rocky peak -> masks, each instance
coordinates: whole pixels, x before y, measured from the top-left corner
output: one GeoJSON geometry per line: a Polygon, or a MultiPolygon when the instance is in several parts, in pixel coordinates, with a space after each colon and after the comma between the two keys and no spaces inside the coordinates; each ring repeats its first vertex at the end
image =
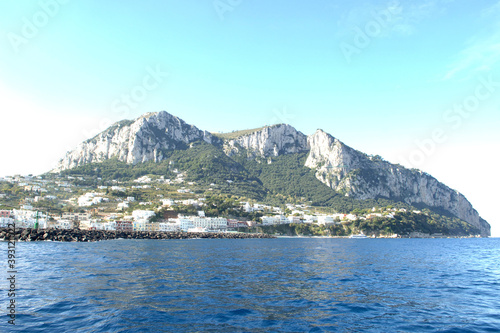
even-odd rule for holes
{"type": "Polygon", "coordinates": [[[269,126],[256,131],[233,139],[227,140],[224,145],[224,150],[229,157],[239,152],[239,147],[246,149],[249,155],[263,157],[277,156],[287,154],[303,152],[308,150],[307,143],[307,137],[302,133],[298,131],[292,126],[284,124],[269,126]]]}
{"type": "Polygon", "coordinates": [[[194,126],[186,123],[181,119],[163,111],[145,114],[132,121],[123,121],[116,123],[103,132],[91,139],[85,141],[72,151],[68,152],[65,157],[61,160],[53,171],[60,171],[88,163],[99,162],[112,158],[117,158],[121,161],[134,164],[147,161],[153,161],[157,162],[163,160],[163,151],[182,148],[191,142],[201,140],[212,143],[213,137],[209,132],[200,130],[194,126]]]}

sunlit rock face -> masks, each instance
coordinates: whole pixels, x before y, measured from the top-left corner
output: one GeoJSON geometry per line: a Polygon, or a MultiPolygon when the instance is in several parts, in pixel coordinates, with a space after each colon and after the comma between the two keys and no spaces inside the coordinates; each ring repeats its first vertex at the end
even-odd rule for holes
{"type": "Polygon", "coordinates": [[[152,161],[158,162],[162,160],[164,150],[178,149],[194,141],[203,140],[211,144],[213,138],[211,134],[186,123],[181,119],[164,112],[148,113],[132,121],[123,121],[115,124],[93,138],[83,142],[75,149],[67,153],[54,170],[59,171],[76,167],[88,163],[101,162],[107,159],[116,158],[123,162],[134,164],[141,162],[152,161]]]}

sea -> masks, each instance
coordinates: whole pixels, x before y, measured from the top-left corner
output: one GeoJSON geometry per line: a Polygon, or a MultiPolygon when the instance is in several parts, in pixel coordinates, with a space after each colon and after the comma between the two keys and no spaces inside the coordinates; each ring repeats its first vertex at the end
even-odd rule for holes
{"type": "Polygon", "coordinates": [[[3,314],[0,318],[0,332],[314,332],[500,332],[500,238],[466,239],[348,239],[326,238],[279,238],[270,239],[109,240],[91,243],[16,242],[15,297],[8,297],[7,242],[1,242],[3,279],[0,299],[3,314]],[[15,325],[8,323],[8,306],[13,298],[15,303],[15,325]]]}

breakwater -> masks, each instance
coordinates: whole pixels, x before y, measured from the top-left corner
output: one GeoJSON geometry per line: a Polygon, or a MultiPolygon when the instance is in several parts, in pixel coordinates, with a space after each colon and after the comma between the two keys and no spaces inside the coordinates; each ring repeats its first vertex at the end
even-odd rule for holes
{"type": "Polygon", "coordinates": [[[191,239],[195,238],[216,239],[238,239],[261,238],[276,238],[273,236],[257,233],[233,233],[211,232],[201,232],[197,233],[177,232],[135,231],[130,232],[124,231],[85,230],[75,229],[49,229],[37,230],[28,228],[26,229],[16,229],[14,233],[12,229],[4,228],[0,228],[0,240],[7,241],[11,240],[22,241],[50,241],[73,242],[90,242],[115,239],[191,239]]]}

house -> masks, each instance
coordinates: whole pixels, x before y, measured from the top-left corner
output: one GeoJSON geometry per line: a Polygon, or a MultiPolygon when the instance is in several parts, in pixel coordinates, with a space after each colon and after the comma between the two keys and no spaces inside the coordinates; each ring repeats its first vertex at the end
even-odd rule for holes
{"type": "Polygon", "coordinates": [[[81,207],[86,207],[97,204],[101,203],[102,201],[106,201],[108,200],[98,195],[100,194],[97,193],[92,193],[94,192],[90,193],[87,193],[83,195],[78,198],[78,205],[81,207]]]}
{"type": "Polygon", "coordinates": [[[274,216],[264,216],[261,218],[263,225],[286,224],[290,223],[288,219],[285,216],[281,215],[276,215],[274,216]]]}
{"type": "Polygon", "coordinates": [[[111,186],[111,191],[117,191],[124,192],[127,190],[123,187],[117,186],[111,186]]]}
{"type": "Polygon", "coordinates": [[[159,225],[160,224],[156,223],[147,222],[143,220],[141,221],[137,221],[133,222],[133,230],[136,231],[159,231],[159,225]]]}
{"type": "Polygon", "coordinates": [[[91,220],[81,220],[83,221],[79,221],[79,229],[83,230],[87,230],[91,229],[91,220]]]}
{"type": "Polygon", "coordinates": [[[116,222],[114,221],[110,221],[108,222],[103,224],[104,230],[111,231],[115,231],[116,229],[116,222]]]}
{"type": "Polygon", "coordinates": [[[171,206],[175,205],[175,204],[174,200],[170,199],[161,199],[163,200],[159,200],[161,201],[163,206],[171,206]]]}
{"type": "Polygon", "coordinates": [[[134,182],[141,183],[149,183],[153,180],[149,177],[147,176],[143,176],[135,180],[134,181],[134,182]]]}
{"type": "Polygon", "coordinates": [[[73,221],[68,220],[64,219],[60,219],[55,221],[49,222],[48,221],[47,226],[56,229],[64,229],[68,230],[73,228],[73,221]]]}
{"type": "Polygon", "coordinates": [[[0,217],[6,218],[10,218],[13,214],[12,211],[8,210],[0,210],[0,217]]]}
{"type": "Polygon", "coordinates": [[[227,228],[237,228],[239,227],[239,223],[238,220],[234,219],[227,219],[227,228]]]}
{"type": "Polygon", "coordinates": [[[117,206],[117,210],[121,210],[128,209],[129,207],[129,203],[125,201],[125,202],[118,203],[117,206]]]}
{"type": "Polygon", "coordinates": [[[254,210],[254,209],[250,204],[249,202],[242,202],[242,207],[245,212],[250,213],[248,212],[253,212],[254,210]]]}
{"type": "Polygon", "coordinates": [[[304,223],[306,223],[310,224],[318,222],[318,217],[313,215],[304,215],[304,223]]]}
{"type": "Polygon", "coordinates": [[[318,216],[318,221],[316,222],[320,225],[334,224],[334,220],[332,216],[328,216],[322,215],[320,216],[318,216]]]}
{"type": "Polygon", "coordinates": [[[357,219],[357,216],[353,214],[348,214],[344,216],[345,219],[353,221],[357,219]]]}

